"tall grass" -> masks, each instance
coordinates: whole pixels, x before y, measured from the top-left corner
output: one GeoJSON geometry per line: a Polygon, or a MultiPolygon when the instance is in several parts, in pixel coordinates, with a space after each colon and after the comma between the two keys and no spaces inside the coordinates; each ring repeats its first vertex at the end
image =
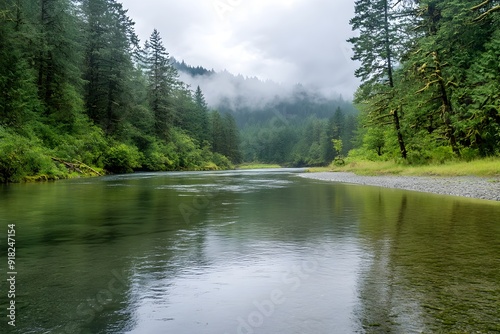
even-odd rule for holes
{"type": "Polygon", "coordinates": [[[446,162],[442,164],[416,165],[410,165],[387,161],[369,161],[363,160],[349,161],[343,166],[336,166],[332,165],[324,168],[310,168],[310,172],[328,171],[345,172],[352,172],[361,175],[392,175],[415,176],[467,176],[500,177],[500,158],[486,158],[474,160],[468,162],[462,161],[458,161],[446,162]]]}

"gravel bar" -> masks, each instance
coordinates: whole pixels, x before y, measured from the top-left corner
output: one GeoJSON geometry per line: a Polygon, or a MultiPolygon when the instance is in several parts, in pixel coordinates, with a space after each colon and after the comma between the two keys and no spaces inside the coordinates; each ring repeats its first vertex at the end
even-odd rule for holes
{"type": "Polygon", "coordinates": [[[487,178],[483,177],[465,176],[456,177],[400,176],[391,175],[383,176],[361,176],[353,173],[339,172],[320,172],[316,173],[303,173],[298,175],[301,177],[325,181],[330,181],[342,183],[352,183],[357,184],[401,189],[415,191],[474,198],[488,200],[500,201],[500,177],[495,177],[487,178]]]}

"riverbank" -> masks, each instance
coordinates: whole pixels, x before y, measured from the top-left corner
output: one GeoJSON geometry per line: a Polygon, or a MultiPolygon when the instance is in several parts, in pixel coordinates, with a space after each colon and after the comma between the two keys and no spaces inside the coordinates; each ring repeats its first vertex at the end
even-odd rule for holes
{"type": "Polygon", "coordinates": [[[277,164],[273,164],[253,163],[245,163],[243,164],[237,165],[236,168],[237,170],[246,169],[272,169],[281,168],[283,167],[277,164]]]}
{"type": "Polygon", "coordinates": [[[303,177],[318,180],[375,186],[431,193],[466,197],[496,201],[500,201],[500,177],[487,177],[465,176],[448,177],[438,176],[415,176],[383,175],[375,176],[359,175],[349,172],[311,172],[300,174],[303,177]]]}
{"type": "Polygon", "coordinates": [[[314,168],[310,168],[309,171],[314,172],[324,172],[328,171],[335,172],[352,172],[358,175],[370,175],[374,176],[381,175],[423,176],[470,176],[470,175],[482,177],[500,177],[500,158],[486,158],[470,161],[449,161],[445,163],[424,165],[412,165],[387,161],[348,160],[346,164],[341,166],[330,165],[329,167],[314,168]]]}

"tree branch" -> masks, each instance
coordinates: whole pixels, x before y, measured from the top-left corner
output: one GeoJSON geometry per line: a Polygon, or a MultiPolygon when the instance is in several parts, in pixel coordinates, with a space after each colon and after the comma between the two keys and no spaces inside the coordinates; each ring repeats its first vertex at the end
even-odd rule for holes
{"type": "Polygon", "coordinates": [[[490,3],[491,3],[492,0],[487,0],[483,2],[478,5],[471,8],[470,10],[474,11],[480,9],[480,8],[485,6],[490,3]]]}
{"type": "Polygon", "coordinates": [[[482,20],[490,14],[496,11],[499,11],[500,9],[500,5],[498,5],[490,9],[473,20],[473,22],[478,22],[482,20]]]}
{"type": "Polygon", "coordinates": [[[430,88],[430,86],[440,81],[438,80],[440,79],[436,80],[435,80],[427,83],[425,87],[421,89],[416,92],[417,94],[420,93],[424,92],[425,91],[430,88]]]}

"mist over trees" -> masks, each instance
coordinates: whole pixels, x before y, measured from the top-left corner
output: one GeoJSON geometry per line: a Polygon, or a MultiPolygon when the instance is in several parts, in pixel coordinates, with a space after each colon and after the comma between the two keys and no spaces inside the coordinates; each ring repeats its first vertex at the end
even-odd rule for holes
{"type": "Polygon", "coordinates": [[[351,155],[379,159],[404,159],[411,163],[439,162],[460,157],[469,160],[478,157],[494,156],[500,154],[500,74],[497,67],[500,62],[500,29],[499,2],[495,0],[461,2],[456,0],[395,1],[387,0],[356,0],[355,5],[355,15],[351,21],[352,28],[358,32],[358,36],[350,39],[354,50],[354,59],[361,62],[356,74],[363,82],[355,96],[355,102],[361,111],[362,135],[362,148],[354,151],[351,155]]]}
{"type": "Polygon", "coordinates": [[[339,94],[323,95],[315,89],[298,84],[282,84],[267,80],[263,81],[254,77],[250,78],[232,74],[226,71],[217,72],[175,61],[172,65],[179,70],[180,76],[186,82],[201,86],[206,94],[208,104],[219,111],[233,116],[240,130],[241,138],[241,161],[278,164],[289,166],[322,166],[330,164],[337,155],[347,155],[348,151],[354,147],[357,125],[357,111],[351,102],[344,100],[339,94]],[[332,139],[342,140],[343,146],[341,153],[333,149],[332,139]]]}

